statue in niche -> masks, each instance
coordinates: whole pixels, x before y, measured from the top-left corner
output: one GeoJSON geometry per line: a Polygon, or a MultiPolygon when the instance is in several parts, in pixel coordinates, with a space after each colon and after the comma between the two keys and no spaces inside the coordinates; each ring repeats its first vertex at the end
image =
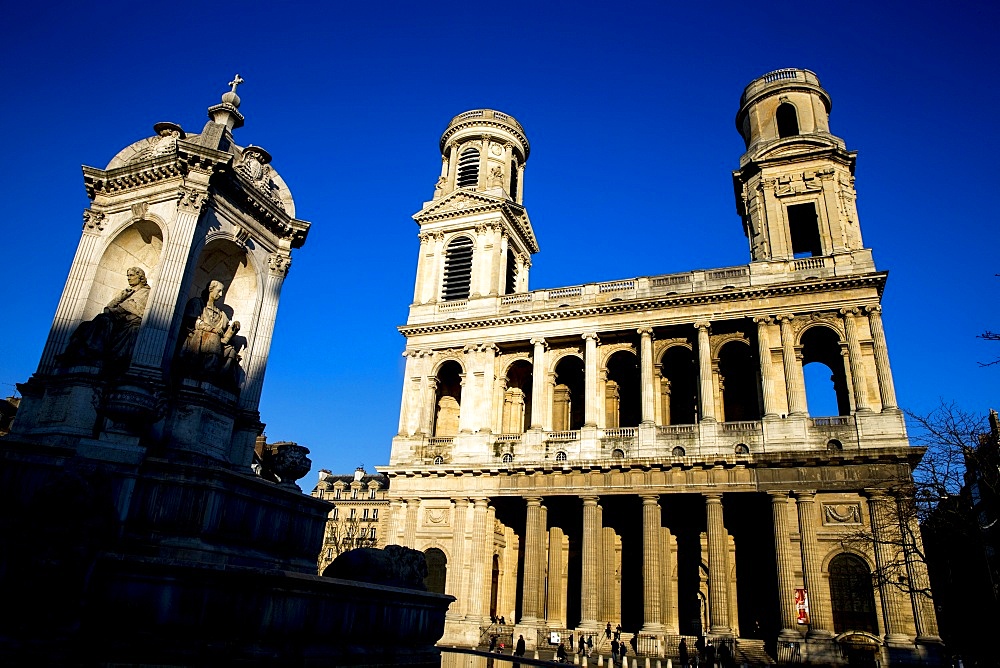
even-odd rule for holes
{"type": "Polygon", "coordinates": [[[118,293],[96,317],[80,324],[72,335],[65,351],[58,359],[62,365],[82,364],[101,364],[107,362],[111,366],[121,366],[127,364],[131,357],[150,291],[144,270],[139,267],[131,267],[126,271],[129,287],[118,293]]]}
{"type": "Polygon", "coordinates": [[[221,282],[213,279],[199,297],[192,298],[188,303],[185,312],[183,326],[184,337],[179,355],[182,373],[187,377],[210,381],[218,385],[233,389],[237,387],[240,357],[233,339],[241,327],[238,321],[230,322],[228,317],[216,304],[221,298],[225,288],[221,282]]]}

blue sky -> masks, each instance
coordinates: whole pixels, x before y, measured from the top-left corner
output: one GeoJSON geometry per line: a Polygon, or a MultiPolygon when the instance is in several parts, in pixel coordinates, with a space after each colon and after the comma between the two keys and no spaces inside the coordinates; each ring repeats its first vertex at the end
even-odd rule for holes
{"type": "Polygon", "coordinates": [[[314,466],[341,471],[387,463],[398,414],[404,341],[398,333],[412,295],[418,241],[412,216],[431,195],[440,167],[438,139],[452,115],[485,106],[511,114],[523,124],[533,147],[524,182],[525,199],[542,251],[533,258],[532,289],[747,263],[749,255],[734,204],[730,174],[744,149],[733,122],[742,88],[752,79],[781,66],[813,69],[834,100],[830,128],[859,153],[856,184],[863,238],[890,277],[882,305],[899,403],[925,413],[943,397],[975,412],[998,406],[999,368],[978,365],[1000,355],[1000,345],[975,338],[983,329],[1000,329],[994,158],[999,155],[996,32],[1000,11],[991,3],[818,3],[514,2],[218,3],[140,7],[134,3],[7,3],[0,52],[0,126],[5,129],[4,283],[7,321],[0,361],[0,392],[9,394],[34,371],[79,237],[86,200],[79,165],[103,166],[123,147],[152,133],[152,124],[166,119],[197,133],[236,71],[247,81],[239,90],[247,125],[235,132],[237,143],[265,146],[295,197],[298,216],[314,223],[306,247],[296,252],[282,296],[261,407],[269,440],[295,440],[311,448],[314,466]]]}

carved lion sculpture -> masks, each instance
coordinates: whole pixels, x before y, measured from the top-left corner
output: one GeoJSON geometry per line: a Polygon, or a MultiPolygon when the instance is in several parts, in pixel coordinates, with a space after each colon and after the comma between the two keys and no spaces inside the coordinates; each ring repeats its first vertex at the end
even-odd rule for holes
{"type": "Polygon", "coordinates": [[[388,545],[384,549],[368,548],[359,548],[348,551],[338,556],[324,572],[324,576],[390,586],[422,590],[426,590],[424,580],[427,575],[426,561],[422,552],[397,545],[388,545]]]}

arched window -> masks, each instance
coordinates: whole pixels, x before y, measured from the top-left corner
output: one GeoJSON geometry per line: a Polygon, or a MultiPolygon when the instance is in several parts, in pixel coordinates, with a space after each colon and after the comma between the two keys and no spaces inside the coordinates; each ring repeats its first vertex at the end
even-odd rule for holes
{"type": "Polygon", "coordinates": [[[665,351],[661,359],[662,378],[661,383],[661,405],[663,425],[693,424],[697,422],[697,387],[698,369],[693,351],[685,346],[672,346],[665,351]]]}
{"type": "Polygon", "coordinates": [[[437,548],[429,548],[424,552],[427,569],[427,575],[424,579],[424,583],[427,591],[441,594],[445,594],[445,585],[447,573],[447,558],[443,551],[437,548]]]}
{"type": "Polygon", "coordinates": [[[625,454],[623,450],[618,448],[614,448],[611,453],[612,459],[624,459],[625,454]]]}
{"type": "Polygon", "coordinates": [[[513,461],[513,455],[510,453],[504,453],[501,458],[501,462],[507,464],[512,463],[513,461]]]}
{"type": "Polygon", "coordinates": [[[803,373],[809,414],[813,416],[850,415],[850,408],[844,356],[842,355],[839,337],[836,332],[826,326],[815,326],[805,332],[801,338],[803,373]]]}
{"type": "Polygon", "coordinates": [[[437,397],[434,431],[434,437],[455,437],[458,433],[462,395],[462,369],[458,362],[450,360],[442,364],[437,374],[437,397]]]}
{"type": "Polygon", "coordinates": [[[480,154],[478,150],[470,147],[464,150],[460,155],[458,169],[457,183],[458,187],[477,187],[478,185],[480,154]]]}
{"type": "Polygon", "coordinates": [[[641,383],[638,362],[635,354],[629,351],[618,351],[611,356],[607,364],[607,379],[605,395],[606,428],[635,427],[641,422],[641,383]]]}
{"type": "Polygon", "coordinates": [[[556,461],[567,461],[567,453],[564,451],[559,451],[556,455],[556,461]]]}
{"type": "Polygon", "coordinates": [[[732,341],[723,345],[719,353],[719,372],[721,377],[723,406],[723,419],[727,422],[758,420],[761,416],[760,404],[761,400],[760,384],[758,380],[759,368],[756,357],[750,346],[741,341],[732,341]]]}
{"type": "Polygon", "coordinates": [[[672,456],[677,457],[683,457],[686,453],[684,448],[679,446],[675,446],[672,450],[672,456]]]}
{"type": "Polygon", "coordinates": [[[585,420],[585,376],[583,360],[574,356],[565,356],[556,364],[555,375],[556,386],[553,390],[552,411],[552,428],[555,431],[576,430],[581,428],[585,420]]]}
{"type": "Polygon", "coordinates": [[[473,240],[465,235],[452,240],[448,245],[445,254],[444,268],[443,295],[443,300],[456,300],[467,299],[470,294],[473,252],[473,240]]]}
{"type": "Polygon", "coordinates": [[[735,446],[734,450],[735,454],[740,455],[744,455],[749,453],[749,448],[746,444],[740,443],[735,446]]]}
{"type": "Polygon", "coordinates": [[[510,190],[509,197],[517,202],[518,194],[518,170],[516,161],[511,161],[510,168],[511,179],[510,180],[510,190]]]}
{"type": "Polygon", "coordinates": [[[829,576],[834,629],[837,634],[849,631],[864,631],[874,634],[878,633],[871,571],[865,561],[856,555],[844,553],[837,556],[830,562],[829,576]]]}
{"type": "Polygon", "coordinates": [[[793,104],[785,102],[778,107],[776,114],[776,121],[778,128],[779,138],[795,136],[799,134],[799,127],[796,109],[793,104]]]}
{"type": "Polygon", "coordinates": [[[444,463],[443,457],[439,455],[433,458],[433,464],[436,465],[440,465],[444,463]]]}
{"type": "Polygon", "coordinates": [[[519,360],[512,364],[507,373],[502,418],[501,432],[505,434],[522,434],[531,424],[532,378],[533,367],[529,361],[519,360]]]}
{"type": "Polygon", "coordinates": [[[827,447],[828,451],[835,452],[842,451],[843,447],[842,443],[836,439],[832,439],[828,442],[827,447]]]}

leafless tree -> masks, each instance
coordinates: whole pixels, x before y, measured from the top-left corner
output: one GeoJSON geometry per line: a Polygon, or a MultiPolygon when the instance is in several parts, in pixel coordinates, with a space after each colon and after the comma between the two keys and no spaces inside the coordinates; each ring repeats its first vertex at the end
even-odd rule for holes
{"type": "Polygon", "coordinates": [[[322,573],[329,564],[341,554],[355,548],[377,547],[377,536],[371,531],[377,526],[377,522],[366,517],[340,517],[334,520],[328,520],[326,527],[322,551],[319,558],[319,572],[322,573]]]}

